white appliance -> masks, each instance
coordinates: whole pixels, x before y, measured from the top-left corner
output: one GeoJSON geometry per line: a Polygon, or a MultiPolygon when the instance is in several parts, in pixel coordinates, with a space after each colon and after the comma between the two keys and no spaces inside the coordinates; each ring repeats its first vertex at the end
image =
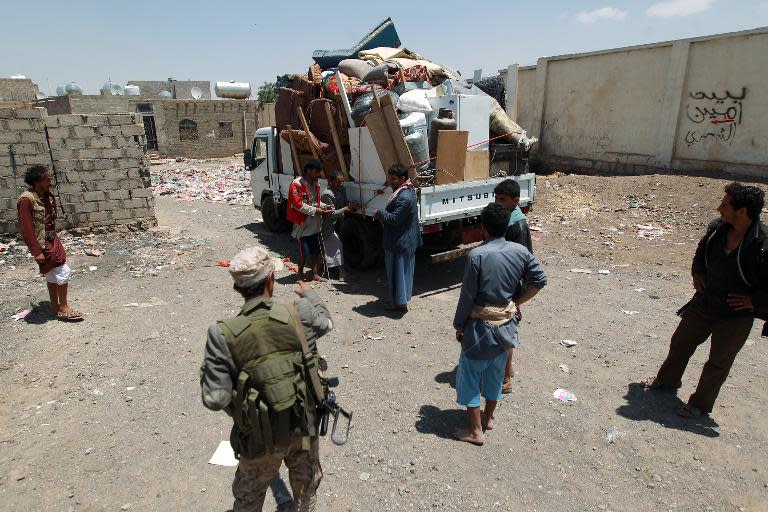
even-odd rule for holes
{"type": "Polygon", "coordinates": [[[427,114],[427,121],[428,127],[436,116],[440,108],[445,108],[451,110],[454,118],[457,122],[457,131],[469,131],[468,142],[470,151],[489,149],[489,142],[475,145],[472,144],[489,140],[489,129],[491,106],[491,97],[482,95],[456,95],[452,94],[438,97],[427,97],[434,111],[427,114]]]}

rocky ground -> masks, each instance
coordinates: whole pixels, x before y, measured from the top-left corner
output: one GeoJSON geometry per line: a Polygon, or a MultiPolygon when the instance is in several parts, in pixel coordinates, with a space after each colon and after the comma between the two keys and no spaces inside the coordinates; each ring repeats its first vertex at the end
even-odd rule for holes
{"type": "MultiPolygon", "coordinates": [[[[536,251],[551,282],[524,310],[521,348],[515,354],[515,390],[498,408],[495,428],[482,448],[454,442],[449,436],[465,415],[455,403],[454,370],[459,350],[451,326],[464,261],[434,265],[419,257],[412,308],[400,321],[385,315],[376,301],[386,293],[382,270],[354,274],[354,283],[317,286],[334,316],[336,329],[318,343],[341,382],[338,400],[355,414],[350,442],[339,448],[322,439],[323,480],[319,492],[319,510],[472,510],[759,511],[768,509],[768,427],[764,394],[768,354],[757,325],[736,363],[710,419],[686,420],[676,417],[677,396],[644,393],[636,382],[653,374],[665,355],[677,308],[692,294],[688,268],[695,245],[721,197],[725,181],[692,177],[599,177],[556,175],[539,178],[537,203],[530,217],[536,251]],[[572,389],[578,401],[565,403],[552,399],[556,388],[572,389]],[[568,349],[559,342],[566,339],[578,342],[568,349]]],[[[233,468],[206,464],[219,442],[228,438],[229,418],[203,409],[199,396],[198,373],[207,325],[240,308],[225,268],[216,265],[247,245],[260,242],[281,256],[294,254],[288,237],[267,232],[252,207],[227,204],[238,200],[184,201],[184,191],[156,199],[159,227],[150,231],[64,237],[76,275],[70,291],[74,306],[89,315],[82,325],[47,320],[43,306],[19,321],[10,317],[46,299],[45,288],[24,250],[10,249],[0,255],[0,469],[0,510],[206,510],[228,510],[233,468]]],[[[680,397],[691,393],[707,353],[704,346],[691,362],[680,397]]],[[[291,299],[293,275],[280,271],[278,299],[291,299]]],[[[277,500],[269,496],[267,510],[275,510],[284,491],[276,484],[277,500]]],[[[167,169],[161,165],[152,167],[156,177],[167,169]]]]}

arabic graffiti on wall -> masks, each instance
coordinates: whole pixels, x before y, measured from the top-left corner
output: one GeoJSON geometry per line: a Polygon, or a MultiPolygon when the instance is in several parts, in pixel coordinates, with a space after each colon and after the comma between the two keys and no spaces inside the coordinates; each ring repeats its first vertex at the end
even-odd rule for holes
{"type": "Polygon", "coordinates": [[[701,91],[689,92],[689,102],[686,106],[686,118],[696,126],[686,132],[685,141],[689,146],[709,140],[723,143],[732,144],[737,134],[737,129],[742,123],[744,115],[743,109],[747,91],[746,87],[742,87],[740,92],[736,93],[726,90],[722,93],[713,92],[709,93],[701,91]]]}

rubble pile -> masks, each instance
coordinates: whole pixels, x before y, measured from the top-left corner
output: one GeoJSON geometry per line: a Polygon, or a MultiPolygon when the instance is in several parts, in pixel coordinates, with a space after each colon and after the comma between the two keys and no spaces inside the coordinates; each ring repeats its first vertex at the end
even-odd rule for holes
{"type": "Polygon", "coordinates": [[[155,194],[161,196],[171,196],[183,201],[203,200],[213,202],[226,203],[232,205],[251,205],[252,198],[249,175],[242,165],[231,165],[223,166],[193,165],[194,160],[186,160],[183,166],[152,168],[151,187],[155,194]]]}

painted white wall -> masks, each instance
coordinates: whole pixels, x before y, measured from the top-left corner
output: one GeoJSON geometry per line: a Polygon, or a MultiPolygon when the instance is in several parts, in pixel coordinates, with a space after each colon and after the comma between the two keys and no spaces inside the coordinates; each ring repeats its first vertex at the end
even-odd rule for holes
{"type": "MultiPolygon", "coordinates": [[[[768,36],[767,27],[756,30],[587,53],[543,58],[534,66],[518,68],[518,122],[530,135],[541,139],[536,151],[539,159],[550,166],[590,168],[620,172],[637,172],[662,169],[689,171],[721,171],[764,176],[768,171],[768,36]]],[[[506,69],[500,72],[505,79],[506,69]]]]}

